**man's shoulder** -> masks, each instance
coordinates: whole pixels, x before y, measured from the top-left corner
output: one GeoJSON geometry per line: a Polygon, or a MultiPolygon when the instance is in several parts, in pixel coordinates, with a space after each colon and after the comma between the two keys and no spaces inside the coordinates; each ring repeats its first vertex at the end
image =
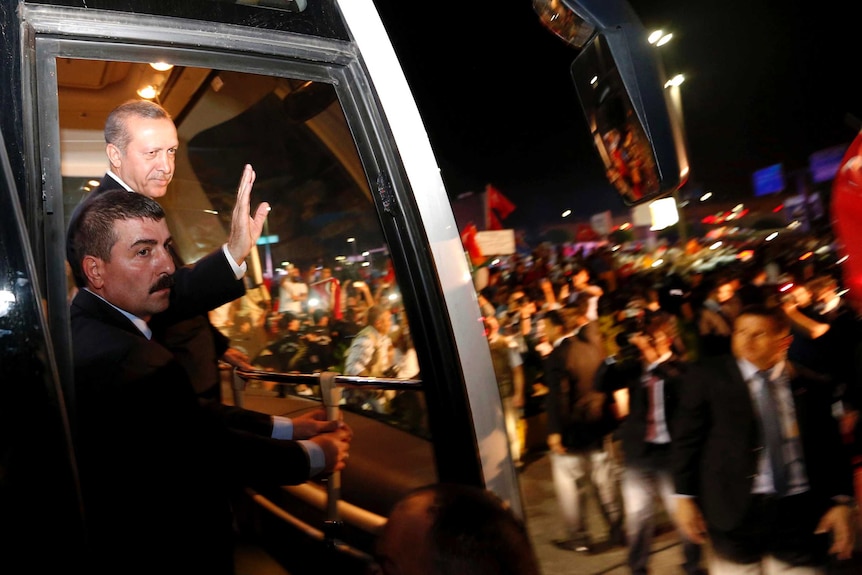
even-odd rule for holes
{"type": "Polygon", "coordinates": [[[689,380],[711,380],[720,379],[726,377],[729,372],[734,369],[738,371],[735,358],[731,355],[721,355],[723,356],[707,357],[701,358],[693,362],[685,362],[682,372],[683,377],[689,380]]]}
{"type": "Polygon", "coordinates": [[[98,186],[90,194],[97,194],[115,190],[122,190],[126,189],[118,181],[108,173],[106,173],[100,181],[98,186]]]}

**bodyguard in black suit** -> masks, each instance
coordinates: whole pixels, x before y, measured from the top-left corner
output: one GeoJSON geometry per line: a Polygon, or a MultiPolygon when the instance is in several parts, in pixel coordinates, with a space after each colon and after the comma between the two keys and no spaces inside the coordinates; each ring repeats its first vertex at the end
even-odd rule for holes
{"type": "Polygon", "coordinates": [[[851,495],[853,488],[850,466],[831,408],[831,387],[827,381],[786,361],[786,352],[791,339],[788,321],[781,310],[749,305],[735,320],[732,338],[732,356],[720,357],[689,370],[685,377],[672,447],[674,478],[679,500],[676,513],[681,530],[693,541],[703,543],[708,532],[714,551],[710,564],[711,575],[739,573],[740,565],[771,564],[776,567],[796,567],[795,573],[821,573],[831,553],[842,559],[851,557],[855,536],[851,495]],[[761,404],[760,392],[770,394],[761,404]]]}
{"type": "MultiPolygon", "coordinates": [[[[229,427],[222,418],[201,406],[184,369],[167,349],[152,339],[147,320],[168,307],[174,266],[169,247],[170,237],[160,205],[142,195],[118,191],[102,193],[85,206],[69,235],[77,259],[70,262],[78,276],[86,278],[86,284],[73,299],[71,312],[77,410],[75,442],[85,508],[91,562],[89,573],[115,573],[120,564],[124,573],[233,573],[230,494],[237,486],[258,483],[297,484],[320,472],[343,469],[349,448],[350,430],[334,422],[332,430],[305,441],[281,441],[229,427]]],[[[250,221],[250,237],[260,233],[263,217],[250,221]]]]}

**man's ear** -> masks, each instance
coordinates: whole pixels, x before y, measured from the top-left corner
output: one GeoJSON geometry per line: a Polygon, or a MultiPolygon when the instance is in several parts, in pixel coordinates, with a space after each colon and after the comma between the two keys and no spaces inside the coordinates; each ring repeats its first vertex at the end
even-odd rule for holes
{"type": "Polygon", "coordinates": [[[87,279],[89,285],[94,288],[99,289],[103,286],[103,259],[90,255],[85,255],[82,261],[82,269],[84,274],[87,279]]]}
{"type": "Polygon", "coordinates": [[[116,145],[108,143],[106,146],[106,153],[112,168],[113,169],[119,168],[121,164],[122,152],[116,145]]]}

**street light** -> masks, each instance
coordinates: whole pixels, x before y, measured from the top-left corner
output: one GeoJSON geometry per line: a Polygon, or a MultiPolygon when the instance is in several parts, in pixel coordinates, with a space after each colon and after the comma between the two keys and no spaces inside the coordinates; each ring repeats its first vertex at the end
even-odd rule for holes
{"type": "Polygon", "coordinates": [[[357,251],[357,247],[356,238],[354,237],[348,237],[346,241],[351,244],[352,244],[353,249],[353,253],[354,259],[356,259],[357,251]]]}

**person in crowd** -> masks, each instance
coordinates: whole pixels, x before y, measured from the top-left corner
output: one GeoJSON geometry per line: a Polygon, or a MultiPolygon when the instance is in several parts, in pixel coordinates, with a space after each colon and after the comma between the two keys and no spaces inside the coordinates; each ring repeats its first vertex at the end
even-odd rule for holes
{"type": "MultiPolygon", "coordinates": [[[[132,100],[119,105],[108,116],[104,129],[106,152],[110,167],[98,186],[77,206],[70,219],[70,230],[83,206],[93,199],[110,190],[123,190],[140,193],[152,199],[158,199],[165,195],[174,175],[176,155],[179,143],[176,127],[169,113],[158,104],[145,100],[132,100]]],[[[230,242],[206,258],[224,258],[232,266],[235,277],[228,276],[217,284],[225,286],[224,299],[196,315],[180,318],[174,313],[156,315],[151,324],[156,338],[173,352],[179,362],[185,367],[198,394],[208,400],[221,401],[222,388],[219,367],[220,360],[234,366],[247,369],[251,368],[248,356],[240,350],[231,346],[228,338],[212,325],[206,312],[244,295],[245,288],[242,278],[245,273],[245,264],[240,267],[232,263],[231,255],[236,249],[230,242]]],[[[243,173],[241,185],[253,185],[255,174],[248,165],[243,173]]],[[[181,269],[175,289],[186,289],[187,282],[178,280],[186,275],[181,269]]],[[[182,269],[182,260],[172,248],[177,267],[182,269]]],[[[199,286],[192,284],[188,289],[197,290],[199,286]]],[[[67,237],[67,252],[72,244],[67,237]]],[[[84,285],[77,281],[78,289],[84,285]]]]}
{"type": "MultiPolygon", "coordinates": [[[[280,440],[236,429],[198,399],[187,371],[169,350],[152,338],[149,320],[170,307],[176,269],[165,215],[158,203],[143,195],[119,190],[100,193],[81,208],[69,231],[72,270],[81,287],[71,303],[71,325],[77,417],[75,442],[87,527],[91,573],[115,573],[119,564],[126,573],[189,572],[233,574],[233,524],[229,499],[236,488],[250,483],[297,484],[321,473],[342,470],[348,456],[351,431],[342,423],[299,418],[289,421],[294,440],[280,440]],[[142,391],[153,399],[143,402],[142,391]]],[[[245,251],[233,255],[241,265],[260,232],[267,211],[258,210],[254,219],[244,216],[245,251]]],[[[198,297],[183,301],[182,313],[200,313],[206,309],[206,298],[198,297]]],[[[248,213],[249,180],[244,182],[238,195],[237,213],[248,213]]],[[[196,266],[196,273],[214,280],[223,271],[208,262],[196,266]]]]}
{"type": "Polygon", "coordinates": [[[394,507],[376,545],[377,563],[373,572],[385,575],[446,575],[465,574],[488,575],[540,575],[539,565],[525,526],[499,498],[490,491],[473,486],[443,483],[416,488],[403,496],[394,507]]]}
{"type": "Polygon", "coordinates": [[[308,358],[307,365],[311,373],[333,370],[335,362],[333,332],[330,314],[322,310],[315,310],[311,317],[312,321],[306,331],[306,339],[308,346],[308,358]]]}
{"type": "Polygon", "coordinates": [[[734,296],[733,284],[728,276],[715,274],[704,280],[709,286],[707,295],[700,308],[696,311],[699,340],[700,342],[699,357],[712,357],[727,354],[730,350],[732,328],[734,316],[727,304],[734,296]]]}
{"type": "Polygon", "coordinates": [[[645,290],[645,319],[649,322],[653,316],[659,315],[663,324],[663,332],[669,339],[673,353],[676,357],[682,361],[688,361],[690,358],[679,316],[663,308],[660,295],[660,289],[656,286],[648,286],[645,290]]]}
{"type": "Polygon", "coordinates": [[[693,366],[684,374],[680,403],[671,444],[674,480],[677,493],[676,520],[684,536],[698,545],[710,540],[712,548],[708,571],[713,575],[732,575],[756,572],[810,574],[824,573],[829,553],[841,560],[851,558],[855,535],[852,477],[848,458],[832,410],[832,390],[824,378],[785,359],[791,338],[788,320],[779,307],[750,306],[743,309],[733,324],[731,353],[693,366]]]}
{"type": "Polygon", "coordinates": [[[341,285],[339,280],[334,276],[330,267],[323,266],[320,270],[319,276],[316,281],[309,281],[308,285],[309,289],[309,305],[313,299],[315,303],[309,306],[309,310],[321,309],[326,311],[331,314],[333,318],[340,319],[342,314],[341,305],[341,285]]]}
{"type": "Polygon", "coordinates": [[[300,315],[306,313],[307,300],[309,293],[308,285],[303,280],[300,271],[295,265],[292,264],[287,267],[287,272],[279,283],[278,296],[278,313],[284,313],[289,312],[295,315],[300,315]]]}
{"type": "MultiPolygon", "coordinates": [[[[390,336],[392,325],[392,314],[388,307],[380,304],[369,307],[367,314],[367,325],[361,329],[353,339],[347,351],[344,374],[370,377],[395,377],[394,366],[394,350],[390,336]]],[[[378,412],[385,412],[386,395],[381,391],[355,390],[346,390],[344,395],[347,403],[357,405],[363,409],[368,408],[378,412]]]]}
{"type": "Polygon", "coordinates": [[[741,307],[754,304],[765,305],[771,303],[773,293],[771,287],[768,283],[768,276],[766,266],[759,263],[752,263],[743,269],[741,279],[741,285],[735,292],[739,300],[741,307]]]}
{"type": "MultiPolygon", "coordinates": [[[[311,345],[306,335],[302,330],[302,324],[299,316],[289,311],[281,314],[277,314],[275,336],[253,361],[254,365],[264,369],[286,373],[310,373],[314,372],[310,359],[312,354],[311,345]]],[[[285,385],[273,382],[263,382],[263,387],[270,391],[277,391],[279,397],[286,397],[285,385]]],[[[293,385],[293,390],[300,395],[309,396],[314,393],[306,383],[301,383],[293,385]]]]}
{"type": "MultiPolygon", "coordinates": [[[[672,343],[673,328],[670,322],[671,313],[657,312],[647,318],[644,330],[624,334],[639,353],[636,357],[611,364],[603,376],[601,387],[607,391],[626,390],[628,410],[617,433],[621,440],[623,467],[621,484],[628,550],[628,565],[633,575],[646,575],[657,516],[655,501],[659,497],[671,517],[675,502],[671,463],[672,420],[677,408],[681,376],[688,364],[674,351],[672,343]]],[[[701,564],[702,547],[683,537],[682,550],[684,558],[683,569],[687,575],[704,574],[701,564]]]]}
{"type": "Polygon", "coordinates": [[[610,531],[608,542],[612,545],[622,544],[622,512],[616,478],[616,463],[604,442],[617,426],[617,417],[610,397],[595,387],[596,374],[606,358],[596,322],[587,321],[587,301],[581,298],[581,305],[573,311],[571,323],[564,316],[565,310],[549,310],[543,317],[544,330],[554,349],[545,359],[544,377],[548,392],[546,399],[548,446],[550,450],[552,478],[567,537],[554,543],[562,549],[590,552],[595,548],[585,522],[585,507],[588,484],[592,482],[603,515],[608,523],[610,531]]]}
{"type": "Polygon", "coordinates": [[[604,291],[601,287],[590,282],[590,273],[588,268],[583,265],[575,264],[572,268],[572,275],[571,277],[572,287],[569,297],[570,304],[579,298],[587,298],[588,306],[586,316],[589,321],[596,321],[598,318],[598,300],[603,295],[604,291]]]}
{"type": "Polygon", "coordinates": [[[522,417],[524,402],[524,377],[523,360],[518,348],[518,344],[511,337],[500,334],[498,319],[493,315],[484,317],[485,328],[491,354],[493,366],[503,405],[503,411],[510,448],[510,452],[513,462],[517,468],[523,468],[521,439],[519,431],[519,422],[522,417]]]}
{"type": "Polygon", "coordinates": [[[819,274],[805,285],[811,302],[800,311],[793,298],[784,304],[803,336],[795,339],[790,351],[800,362],[816,371],[830,375],[834,389],[835,406],[842,419],[842,431],[851,447],[855,460],[862,463],[862,431],[857,423],[859,411],[862,406],[862,318],[843,299],[839,293],[840,287],[836,278],[828,274],[819,274]],[[796,345],[797,340],[802,341],[801,345],[796,345]]]}

